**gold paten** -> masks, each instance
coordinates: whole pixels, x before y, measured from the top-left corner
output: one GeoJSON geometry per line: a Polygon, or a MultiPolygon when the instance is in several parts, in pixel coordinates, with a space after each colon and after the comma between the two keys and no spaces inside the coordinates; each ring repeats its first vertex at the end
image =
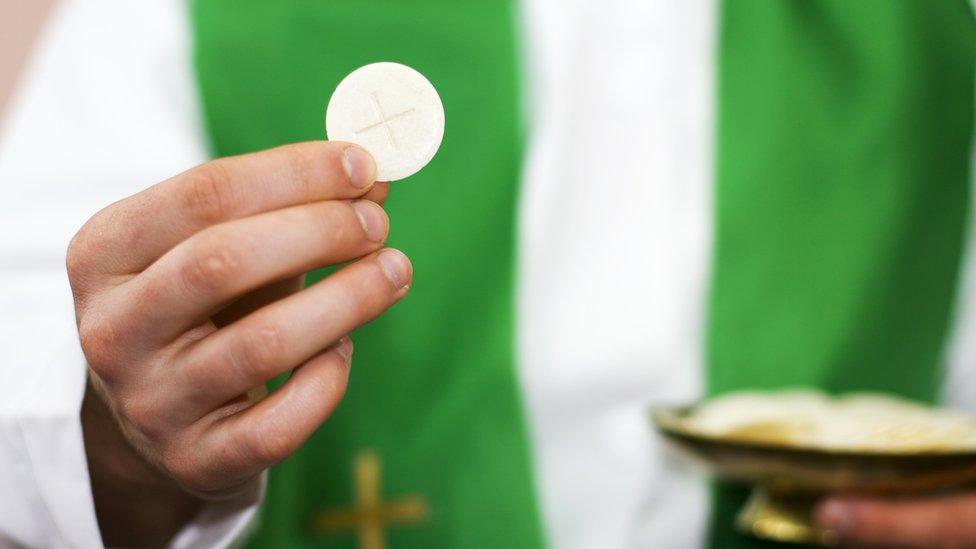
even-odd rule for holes
{"type": "Polygon", "coordinates": [[[812,519],[812,507],[825,495],[833,493],[885,496],[915,495],[955,489],[976,481],[976,451],[969,449],[935,448],[931,447],[896,452],[886,451],[849,451],[802,446],[794,443],[789,433],[771,424],[769,429],[745,429],[722,436],[703,434],[690,427],[687,420],[694,412],[694,406],[652,411],[652,420],[657,430],[679,450],[705,464],[711,472],[722,478],[754,486],[751,497],[736,519],[737,530],[759,538],[781,542],[830,546],[838,544],[836,533],[816,527],[812,519]]]}

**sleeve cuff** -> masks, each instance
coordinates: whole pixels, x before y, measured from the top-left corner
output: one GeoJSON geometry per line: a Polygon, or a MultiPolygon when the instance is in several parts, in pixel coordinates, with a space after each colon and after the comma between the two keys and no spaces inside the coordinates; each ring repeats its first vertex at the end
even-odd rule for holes
{"type": "MultiPolygon", "coordinates": [[[[0,457],[8,471],[0,472],[0,487],[10,485],[13,489],[12,501],[0,503],[0,509],[19,507],[17,511],[0,513],[0,540],[6,536],[18,543],[31,546],[66,547],[101,547],[102,543],[92,497],[79,410],[85,392],[87,363],[75,339],[61,347],[52,360],[27,375],[15,397],[0,409],[0,432],[10,445],[0,457]]],[[[262,500],[267,480],[265,474],[254,490],[232,499],[209,504],[173,538],[170,546],[176,548],[227,547],[242,539],[249,531],[262,500]]]]}
{"type": "Polygon", "coordinates": [[[173,540],[170,546],[175,549],[223,547],[233,546],[242,541],[256,524],[255,518],[265,492],[268,473],[264,472],[254,492],[244,494],[234,499],[211,504],[203,509],[196,519],[183,528],[173,540]]]}

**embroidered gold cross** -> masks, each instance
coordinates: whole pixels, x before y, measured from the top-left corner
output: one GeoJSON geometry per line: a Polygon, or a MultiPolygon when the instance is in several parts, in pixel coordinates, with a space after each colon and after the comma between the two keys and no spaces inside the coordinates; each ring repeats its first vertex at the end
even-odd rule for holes
{"type": "Polygon", "coordinates": [[[392,148],[399,150],[398,144],[395,138],[389,123],[396,119],[404,116],[414,111],[413,107],[399,113],[393,115],[387,118],[379,102],[376,92],[370,92],[370,98],[373,109],[379,121],[363,128],[355,132],[357,135],[371,130],[378,127],[382,126],[385,133],[392,148]]]}
{"type": "Polygon", "coordinates": [[[385,527],[389,524],[407,524],[421,522],[429,516],[429,508],[425,498],[419,495],[410,495],[396,501],[388,502],[382,501],[381,488],[381,466],[379,456],[374,452],[367,450],[358,453],[355,458],[354,469],[354,501],[352,506],[324,510],[316,515],[313,520],[313,529],[318,535],[355,530],[357,534],[360,549],[386,549],[385,527]]]}

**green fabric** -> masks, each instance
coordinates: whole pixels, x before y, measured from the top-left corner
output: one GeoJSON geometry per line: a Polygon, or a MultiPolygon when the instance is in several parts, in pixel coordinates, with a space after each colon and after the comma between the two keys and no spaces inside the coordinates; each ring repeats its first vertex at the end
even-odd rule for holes
{"type": "Polygon", "coordinates": [[[416,278],[409,296],[388,314],[352,335],[356,348],[349,389],[341,407],[298,454],[272,470],[268,499],[254,546],[355,546],[354,534],[314,539],[307,525],[314,510],[351,503],[353,454],[367,447],[378,451],[383,463],[383,494],[388,500],[409,494],[422,494],[432,506],[432,518],[421,524],[388,529],[391,547],[537,547],[543,543],[533,488],[529,447],[513,362],[514,215],[522,145],[514,9],[509,0],[290,0],[286,1],[198,0],[193,7],[197,65],[206,117],[217,156],[239,153],[296,141],[322,139],[324,108],[332,90],[344,75],[360,65],[386,59],[417,67],[439,88],[446,111],[447,128],[441,151],[428,167],[407,181],[394,183],[387,205],[392,227],[390,244],[404,250],[413,260],[416,278]]]}
{"type": "MultiPolygon", "coordinates": [[[[930,401],[938,395],[940,359],[947,333],[967,219],[970,145],[973,111],[974,25],[966,0],[825,0],[821,1],[727,0],[720,14],[714,262],[707,341],[707,391],[712,395],[736,389],[813,385],[832,391],[874,389],[930,401]]],[[[713,547],[751,547],[759,544],[731,532],[732,515],[741,505],[744,491],[718,490],[710,537],[713,547]]]]}

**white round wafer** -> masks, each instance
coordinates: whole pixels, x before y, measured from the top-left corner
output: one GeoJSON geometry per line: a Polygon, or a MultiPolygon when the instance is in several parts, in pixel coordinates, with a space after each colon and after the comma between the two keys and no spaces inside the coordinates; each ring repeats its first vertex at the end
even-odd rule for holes
{"type": "Polygon", "coordinates": [[[406,178],[423,168],[434,156],[442,140],[445,121],[443,107],[439,96],[431,83],[417,71],[399,63],[381,62],[363,66],[346,76],[339,84],[330,99],[326,112],[326,132],[329,140],[351,142],[359,145],[371,153],[377,164],[377,181],[392,181],[406,178]]]}

